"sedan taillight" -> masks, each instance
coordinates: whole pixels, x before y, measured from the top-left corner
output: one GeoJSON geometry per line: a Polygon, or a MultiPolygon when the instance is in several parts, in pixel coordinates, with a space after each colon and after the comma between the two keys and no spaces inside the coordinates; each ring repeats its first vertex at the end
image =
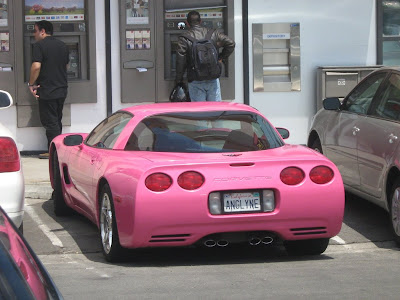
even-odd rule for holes
{"type": "Polygon", "coordinates": [[[319,184],[325,184],[329,182],[333,179],[334,175],[333,171],[328,167],[326,166],[316,166],[318,167],[314,167],[310,172],[310,178],[314,183],[319,184]]]}
{"type": "Polygon", "coordinates": [[[148,189],[152,191],[159,192],[167,190],[172,184],[172,179],[167,175],[163,173],[155,173],[148,176],[145,181],[145,184],[148,189]]]}
{"type": "Polygon", "coordinates": [[[192,171],[188,171],[183,173],[179,176],[177,181],[180,187],[187,190],[194,190],[199,188],[203,185],[204,181],[204,178],[200,173],[192,171]]]}
{"type": "Polygon", "coordinates": [[[0,173],[9,172],[15,172],[20,170],[20,160],[18,150],[14,140],[9,137],[0,137],[0,173]]]}
{"type": "Polygon", "coordinates": [[[280,176],[280,178],[282,182],[288,185],[296,185],[300,183],[304,180],[305,176],[304,172],[300,169],[296,167],[288,167],[281,171],[280,176]]]}

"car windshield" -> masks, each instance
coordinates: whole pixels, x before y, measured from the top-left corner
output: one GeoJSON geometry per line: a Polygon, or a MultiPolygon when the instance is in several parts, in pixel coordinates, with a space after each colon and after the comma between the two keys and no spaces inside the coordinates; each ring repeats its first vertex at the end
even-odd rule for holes
{"type": "Polygon", "coordinates": [[[280,147],[283,143],[280,137],[275,130],[264,118],[257,114],[244,111],[214,111],[212,112],[200,112],[172,113],[155,115],[143,119],[136,127],[127,143],[125,150],[164,152],[211,153],[228,152],[237,152],[256,151],[270,149],[280,147]]]}

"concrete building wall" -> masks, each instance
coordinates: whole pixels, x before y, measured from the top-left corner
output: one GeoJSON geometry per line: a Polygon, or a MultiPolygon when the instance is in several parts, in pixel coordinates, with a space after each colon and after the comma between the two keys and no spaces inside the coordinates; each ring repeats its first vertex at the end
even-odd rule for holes
{"type": "MultiPolygon", "coordinates": [[[[243,63],[242,0],[235,0],[234,8],[236,49],[234,53],[236,65],[235,90],[235,102],[243,103],[243,82],[244,78],[243,69],[244,63],[248,63],[250,67],[250,104],[266,115],[275,126],[286,127],[291,133],[288,143],[302,144],[306,143],[309,124],[316,110],[316,70],[318,66],[374,65],[376,61],[376,25],[375,0],[338,0],[334,1],[324,0],[303,0],[299,1],[285,0],[249,0],[249,62],[243,63]],[[301,70],[301,92],[253,92],[252,27],[252,23],[281,23],[284,22],[300,22],[301,70]]],[[[105,33],[104,0],[97,0],[95,8],[96,17],[97,103],[91,104],[71,104],[71,125],[63,128],[63,133],[76,132],[88,132],[99,122],[106,117],[106,106],[105,33]]],[[[44,150],[46,143],[44,128],[17,128],[15,107],[0,112],[0,118],[16,136],[20,151],[44,150]]],[[[111,1],[112,55],[112,79],[113,111],[132,104],[121,104],[120,80],[120,42],[121,36],[119,26],[120,9],[117,1],[111,1]]],[[[153,98],[148,102],[154,102],[153,98]]]]}
{"type": "Polygon", "coordinates": [[[308,129],[312,117],[316,111],[316,69],[320,66],[333,66],[376,65],[376,25],[375,0],[356,0],[352,1],[342,0],[331,1],[327,0],[303,0],[299,1],[277,0],[250,0],[249,5],[250,85],[250,104],[260,110],[276,127],[284,127],[290,130],[292,136],[288,139],[288,143],[303,144],[307,142],[308,129]],[[301,70],[301,92],[253,92],[253,72],[251,32],[253,23],[284,23],[287,22],[300,22],[301,70]]]}

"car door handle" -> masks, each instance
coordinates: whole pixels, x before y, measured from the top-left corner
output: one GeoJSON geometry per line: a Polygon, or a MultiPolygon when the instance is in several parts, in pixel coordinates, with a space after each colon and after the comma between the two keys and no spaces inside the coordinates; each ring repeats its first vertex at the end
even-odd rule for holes
{"type": "Polygon", "coordinates": [[[355,126],[351,129],[353,129],[353,134],[354,136],[358,133],[357,132],[361,131],[359,130],[361,129],[355,126]]]}
{"type": "Polygon", "coordinates": [[[398,139],[398,137],[396,135],[392,134],[390,134],[389,137],[389,143],[392,143],[398,139]]]}

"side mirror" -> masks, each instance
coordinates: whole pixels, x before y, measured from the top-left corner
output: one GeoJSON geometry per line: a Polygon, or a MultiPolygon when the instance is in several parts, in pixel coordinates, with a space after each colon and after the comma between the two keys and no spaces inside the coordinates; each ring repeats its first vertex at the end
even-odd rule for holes
{"type": "Polygon", "coordinates": [[[323,100],[323,106],[325,110],[338,110],[340,108],[341,104],[339,98],[335,97],[330,97],[332,98],[327,98],[323,100]]]}
{"type": "Polygon", "coordinates": [[[285,139],[289,138],[290,134],[289,130],[288,130],[284,128],[276,128],[279,133],[283,139],[285,139]]]}
{"type": "Polygon", "coordinates": [[[81,145],[83,141],[83,137],[81,135],[75,134],[77,135],[69,135],[64,138],[64,145],[69,146],[76,146],[81,145]]]}
{"type": "Polygon", "coordinates": [[[13,104],[13,100],[11,96],[8,92],[1,90],[0,91],[0,109],[4,108],[8,108],[9,107],[13,104]]]}

